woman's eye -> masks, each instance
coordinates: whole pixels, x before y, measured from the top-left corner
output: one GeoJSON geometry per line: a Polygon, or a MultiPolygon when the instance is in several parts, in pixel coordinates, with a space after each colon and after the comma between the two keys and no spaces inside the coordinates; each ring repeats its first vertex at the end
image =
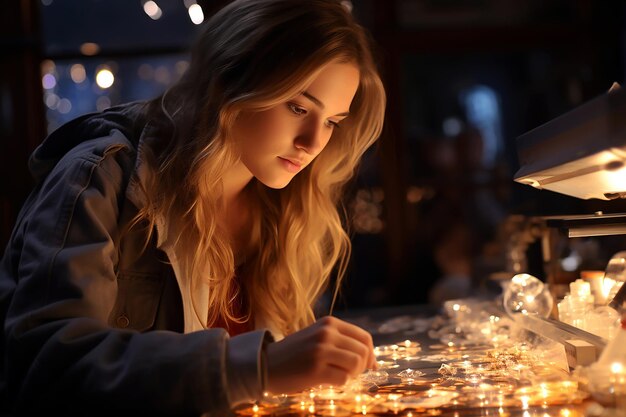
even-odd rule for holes
{"type": "Polygon", "coordinates": [[[336,122],[329,120],[328,119],[326,123],[327,127],[335,128],[339,128],[339,124],[340,123],[336,122]]]}
{"type": "Polygon", "coordinates": [[[307,110],[303,108],[292,103],[287,103],[288,107],[294,114],[298,115],[302,115],[306,114],[307,110]]]}

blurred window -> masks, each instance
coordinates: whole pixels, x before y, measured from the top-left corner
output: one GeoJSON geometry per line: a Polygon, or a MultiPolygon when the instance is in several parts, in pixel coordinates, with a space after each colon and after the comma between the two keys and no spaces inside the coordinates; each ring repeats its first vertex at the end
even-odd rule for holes
{"type": "Polygon", "coordinates": [[[42,62],[41,70],[48,134],[64,123],[82,114],[103,110],[117,104],[156,97],[181,77],[189,63],[187,50],[204,19],[202,7],[193,0],[41,0],[41,14],[43,33],[43,46],[46,59],[42,62]]]}

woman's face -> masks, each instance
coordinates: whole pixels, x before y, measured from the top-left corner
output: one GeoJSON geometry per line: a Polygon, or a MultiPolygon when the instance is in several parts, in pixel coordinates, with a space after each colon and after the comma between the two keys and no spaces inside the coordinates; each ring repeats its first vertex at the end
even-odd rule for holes
{"type": "Polygon", "coordinates": [[[242,113],[235,124],[234,136],[239,148],[242,163],[251,174],[264,184],[272,188],[283,188],[323,150],[335,129],[341,129],[341,121],[348,116],[349,109],[359,84],[359,71],[355,65],[348,63],[332,63],[325,67],[313,81],[300,94],[285,102],[263,111],[242,113]]]}

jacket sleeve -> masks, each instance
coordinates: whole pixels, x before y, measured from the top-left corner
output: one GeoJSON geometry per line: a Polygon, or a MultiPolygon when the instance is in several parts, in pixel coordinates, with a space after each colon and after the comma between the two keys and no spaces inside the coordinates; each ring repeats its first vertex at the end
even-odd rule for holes
{"type": "MultiPolygon", "coordinates": [[[[40,187],[36,198],[30,199],[9,247],[14,259],[12,270],[1,269],[0,280],[15,280],[15,289],[5,319],[5,377],[13,410],[19,413],[57,410],[67,414],[118,415],[122,412],[140,412],[147,415],[192,414],[227,415],[229,408],[228,370],[230,341],[225,331],[217,329],[185,334],[163,331],[142,333],[108,327],[107,320],[115,302],[117,290],[116,276],[119,211],[129,170],[134,163],[125,146],[112,145],[101,139],[99,145],[86,152],[77,149],[62,159],[40,187]]],[[[263,337],[257,337],[253,343],[262,344],[263,337]]],[[[246,362],[239,359],[239,368],[246,362]]]]}

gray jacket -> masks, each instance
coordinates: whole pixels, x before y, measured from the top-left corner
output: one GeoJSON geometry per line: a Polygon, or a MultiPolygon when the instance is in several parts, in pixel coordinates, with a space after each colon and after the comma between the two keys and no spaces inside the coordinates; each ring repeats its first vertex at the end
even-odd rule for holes
{"type": "Polygon", "coordinates": [[[226,415],[234,404],[262,396],[262,373],[261,352],[269,337],[267,331],[257,331],[230,338],[224,329],[212,329],[183,334],[184,322],[181,295],[171,262],[153,239],[144,252],[145,229],[134,228],[120,240],[120,232],[141,206],[142,199],[137,194],[137,168],[141,162],[146,123],[139,104],[135,103],[78,118],[55,131],[34,151],[29,163],[37,184],[20,213],[0,267],[0,355],[0,411],[24,414],[44,411],[96,415],[146,414],[157,415],[193,415],[208,411],[212,415],[226,415]]]}

